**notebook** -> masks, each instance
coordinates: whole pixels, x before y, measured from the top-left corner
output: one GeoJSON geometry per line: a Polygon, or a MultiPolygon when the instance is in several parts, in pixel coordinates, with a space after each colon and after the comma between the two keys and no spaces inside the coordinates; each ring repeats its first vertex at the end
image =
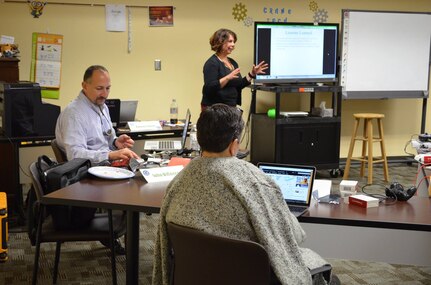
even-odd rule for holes
{"type": "Polygon", "coordinates": [[[314,166],[293,165],[270,163],[258,163],[257,167],[273,179],[281,189],[284,198],[291,212],[297,217],[298,217],[307,211],[309,206],[310,206],[313,186],[316,170],[314,166]]]}
{"type": "Polygon", "coordinates": [[[189,125],[191,116],[190,111],[191,110],[187,109],[186,118],[182,135],[181,141],[175,140],[149,140],[145,141],[144,148],[144,150],[153,150],[157,151],[170,150],[183,150],[185,147],[188,130],[189,125]]]}
{"type": "Polygon", "coordinates": [[[120,105],[120,110],[119,119],[120,123],[119,124],[120,126],[124,126],[130,121],[135,121],[136,112],[138,103],[138,100],[121,100],[120,105]]]}

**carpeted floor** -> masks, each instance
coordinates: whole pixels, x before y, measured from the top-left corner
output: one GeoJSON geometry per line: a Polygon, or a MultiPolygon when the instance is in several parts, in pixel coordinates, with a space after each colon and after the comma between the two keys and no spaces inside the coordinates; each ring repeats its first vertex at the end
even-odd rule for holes
{"type": "MultiPolygon", "coordinates": [[[[99,242],[81,242],[63,244],[59,270],[58,284],[111,284],[111,274],[109,252],[99,242]]],[[[431,267],[389,264],[385,263],[334,259],[328,259],[342,284],[356,285],[361,284],[426,284],[431,285],[431,267]]],[[[30,284],[34,257],[34,247],[31,246],[26,233],[18,232],[11,232],[9,236],[9,259],[6,263],[0,264],[0,284],[30,284]]],[[[139,265],[140,271],[140,284],[151,284],[152,257],[156,227],[159,215],[147,216],[141,214],[140,255],[139,265]]],[[[52,272],[55,249],[55,244],[42,244],[41,251],[40,268],[38,278],[39,284],[52,284],[52,272]]],[[[409,166],[405,164],[390,165],[391,181],[397,181],[406,185],[411,185],[415,179],[417,165],[409,166]]],[[[374,185],[366,188],[369,192],[383,193],[384,188],[389,183],[382,181],[381,168],[376,168],[374,185]]],[[[119,256],[117,260],[118,284],[125,284],[125,271],[126,265],[124,256],[119,256]]],[[[351,171],[350,179],[359,180],[360,187],[366,184],[366,178],[359,178],[357,169],[354,165],[351,171]]],[[[319,171],[317,178],[329,178],[329,171],[319,171]]],[[[334,187],[339,184],[341,177],[332,179],[334,187]]]]}

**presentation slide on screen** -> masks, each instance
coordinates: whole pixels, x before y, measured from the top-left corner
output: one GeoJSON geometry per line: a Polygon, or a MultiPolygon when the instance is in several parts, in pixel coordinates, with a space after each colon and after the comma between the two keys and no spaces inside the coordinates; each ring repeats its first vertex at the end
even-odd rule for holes
{"type": "Polygon", "coordinates": [[[284,29],[272,29],[271,38],[271,58],[278,60],[270,62],[272,73],[276,74],[295,75],[299,74],[306,75],[310,75],[321,74],[323,69],[323,60],[322,62],[324,29],[292,29],[291,31],[284,29]]]}

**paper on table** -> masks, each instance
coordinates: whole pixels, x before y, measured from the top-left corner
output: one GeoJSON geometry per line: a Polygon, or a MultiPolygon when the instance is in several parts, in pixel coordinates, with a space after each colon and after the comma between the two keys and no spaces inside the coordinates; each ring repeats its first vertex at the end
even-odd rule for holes
{"type": "Polygon", "coordinates": [[[315,198],[320,198],[329,195],[331,191],[332,182],[331,180],[321,179],[315,179],[313,185],[313,192],[316,191],[317,193],[317,197],[315,198]]]}
{"type": "Polygon", "coordinates": [[[148,131],[161,130],[162,128],[159,121],[131,121],[127,123],[129,128],[131,132],[148,131]]]}
{"type": "Polygon", "coordinates": [[[139,170],[144,178],[148,183],[165,181],[169,181],[173,179],[183,168],[182,164],[181,165],[173,166],[161,167],[153,168],[139,169],[139,170]]]}

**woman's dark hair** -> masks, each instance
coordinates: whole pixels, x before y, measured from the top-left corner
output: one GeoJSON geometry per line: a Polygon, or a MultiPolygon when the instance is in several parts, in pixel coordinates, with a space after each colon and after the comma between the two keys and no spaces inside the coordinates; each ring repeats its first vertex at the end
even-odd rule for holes
{"type": "Polygon", "coordinates": [[[201,150],[211,152],[218,153],[223,151],[228,147],[230,143],[236,139],[239,140],[244,126],[244,122],[242,119],[242,112],[238,108],[222,104],[215,104],[208,107],[203,111],[201,113],[197,123],[197,137],[201,150]]]}
{"type": "Polygon", "coordinates": [[[89,81],[91,78],[94,72],[94,71],[99,70],[106,72],[108,72],[108,71],[104,66],[98,65],[93,65],[89,67],[88,67],[84,74],[83,79],[84,82],[90,83],[89,81]]]}
{"type": "Polygon", "coordinates": [[[211,49],[217,53],[221,51],[224,43],[228,40],[230,35],[232,35],[235,43],[237,40],[237,35],[232,31],[228,29],[219,29],[212,35],[209,42],[211,46],[211,49]]]}

